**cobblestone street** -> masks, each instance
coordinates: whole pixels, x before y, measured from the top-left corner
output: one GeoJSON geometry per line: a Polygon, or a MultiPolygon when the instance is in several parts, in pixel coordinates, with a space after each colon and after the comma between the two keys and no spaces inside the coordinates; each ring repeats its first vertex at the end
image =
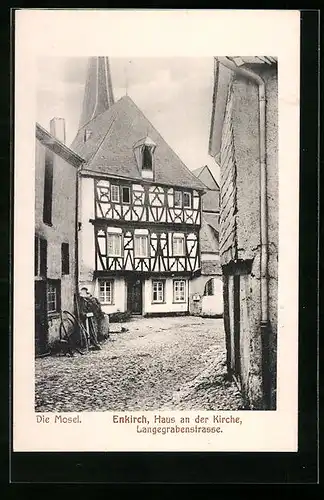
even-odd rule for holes
{"type": "Polygon", "coordinates": [[[235,410],[243,408],[241,398],[235,384],[226,380],[225,355],[225,344],[222,319],[190,317],[138,318],[123,324],[129,331],[114,334],[104,343],[101,351],[91,351],[83,356],[77,353],[74,357],[64,356],[53,356],[35,359],[36,393],[36,411],[67,412],[80,411],[193,410],[235,410]]]}

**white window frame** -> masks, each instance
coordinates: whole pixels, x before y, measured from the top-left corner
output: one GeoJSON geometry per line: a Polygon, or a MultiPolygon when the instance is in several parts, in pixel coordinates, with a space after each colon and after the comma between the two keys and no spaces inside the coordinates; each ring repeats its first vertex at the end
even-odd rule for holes
{"type": "Polygon", "coordinates": [[[182,208],[183,196],[183,195],[182,191],[176,190],[174,192],[174,207],[177,208],[182,208]],[[176,194],[177,192],[180,196],[180,204],[178,205],[176,205],[176,194]]]}
{"type": "Polygon", "coordinates": [[[114,303],[114,280],[111,279],[107,280],[102,279],[98,280],[98,294],[99,302],[104,305],[113,305],[114,303]],[[104,289],[102,290],[101,291],[102,284],[104,289]],[[108,288],[108,284],[109,286],[109,291],[108,288]]]}
{"type": "Polygon", "coordinates": [[[121,233],[111,232],[107,232],[107,253],[108,257],[122,257],[122,235],[121,233]],[[113,246],[113,251],[111,252],[109,252],[109,238],[118,238],[119,240],[119,252],[114,251],[114,243],[113,246]]]}
{"type": "Polygon", "coordinates": [[[119,185],[117,185],[111,184],[111,202],[118,203],[120,202],[120,189],[119,185]],[[117,197],[118,199],[115,198],[114,194],[115,194],[118,193],[117,197]],[[116,188],[116,190],[113,189],[116,188]]]}
{"type": "Polygon", "coordinates": [[[131,190],[130,186],[121,186],[122,203],[126,204],[130,204],[131,200],[131,190]],[[124,201],[123,196],[123,189],[128,189],[129,195],[129,201],[124,201]]]}
{"type": "Polygon", "coordinates": [[[180,279],[176,280],[173,280],[173,302],[176,303],[185,303],[186,301],[186,280],[180,279]],[[183,286],[180,285],[184,284],[183,285],[183,286]]]}
{"type": "Polygon", "coordinates": [[[155,304],[160,304],[165,303],[165,280],[152,280],[152,303],[155,304]],[[154,300],[154,295],[155,291],[157,294],[158,299],[154,300]],[[159,299],[159,293],[162,293],[162,295],[159,299]],[[159,288],[160,285],[160,290],[159,288]],[[155,289],[156,286],[156,291],[155,289]]]}
{"type": "Polygon", "coordinates": [[[134,250],[135,254],[135,258],[146,258],[149,256],[148,253],[148,235],[142,234],[144,235],[136,234],[135,233],[134,250]],[[145,242],[145,252],[144,254],[141,250],[143,249],[140,242],[140,241],[144,240],[145,242]]]}
{"type": "Polygon", "coordinates": [[[46,293],[47,307],[47,313],[50,314],[58,313],[59,312],[60,304],[59,305],[60,299],[60,287],[61,285],[60,280],[48,280],[47,283],[46,293]],[[50,309],[49,304],[51,303],[49,302],[54,302],[54,308],[50,309]],[[51,295],[54,297],[54,301],[49,298],[51,295]]]}
{"type": "Polygon", "coordinates": [[[192,208],[192,196],[191,192],[184,192],[183,195],[183,207],[186,208],[192,208]],[[189,205],[186,205],[185,202],[185,196],[188,195],[189,197],[189,205]]]}
{"type": "Polygon", "coordinates": [[[173,256],[185,256],[185,239],[184,235],[182,235],[174,234],[172,238],[172,250],[173,256]],[[175,240],[179,240],[182,241],[182,251],[178,251],[175,244],[175,240]]]}

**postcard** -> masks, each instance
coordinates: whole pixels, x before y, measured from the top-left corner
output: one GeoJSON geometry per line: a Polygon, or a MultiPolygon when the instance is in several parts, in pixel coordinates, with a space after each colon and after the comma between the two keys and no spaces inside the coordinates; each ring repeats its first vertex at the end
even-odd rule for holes
{"type": "Polygon", "coordinates": [[[298,329],[299,113],[300,15],[299,11],[145,10],[22,9],[15,12],[14,305],[13,358],[13,451],[297,451],[298,329]]]}

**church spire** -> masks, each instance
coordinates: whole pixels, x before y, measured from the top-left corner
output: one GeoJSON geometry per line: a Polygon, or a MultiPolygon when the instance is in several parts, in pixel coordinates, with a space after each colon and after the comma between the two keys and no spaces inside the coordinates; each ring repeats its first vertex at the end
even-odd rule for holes
{"type": "Polygon", "coordinates": [[[108,109],[114,104],[114,100],[111,77],[109,62],[109,57],[91,57],[89,60],[87,74],[81,118],[79,124],[79,130],[97,116],[108,109]]]}

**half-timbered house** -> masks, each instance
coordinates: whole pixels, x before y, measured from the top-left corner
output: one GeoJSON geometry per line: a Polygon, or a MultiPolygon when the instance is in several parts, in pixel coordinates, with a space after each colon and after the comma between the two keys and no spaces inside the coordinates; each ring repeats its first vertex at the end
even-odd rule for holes
{"type": "Polygon", "coordinates": [[[205,186],[188,169],[128,95],[114,102],[108,57],[90,58],[81,118],[78,132],[71,148],[86,160],[80,173],[80,217],[79,221],[80,275],[80,286],[86,286],[100,301],[106,313],[130,311],[132,313],[145,314],[187,313],[189,309],[189,281],[201,271],[199,240],[199,231],[201,223],[201,197],[205,186]]]}

